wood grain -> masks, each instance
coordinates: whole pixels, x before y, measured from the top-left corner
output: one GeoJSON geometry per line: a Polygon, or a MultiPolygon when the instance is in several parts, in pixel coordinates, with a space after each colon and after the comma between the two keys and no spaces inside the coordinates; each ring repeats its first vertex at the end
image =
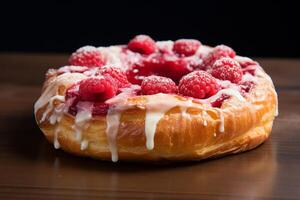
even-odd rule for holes
{"type": "Polygon", "coordinates": [[[224,158],[199,162],[164,164],[116,163],[105,162],[84,158],[76,157],[55,149],[46,141],[35,123],[33,115],[33,103],[38,98],[41,84],[47,66],[61,65],[67,57],[63,55],[9,54],[1,54],[0,59],[0,64],[2,71],[0,75],[0,128],[1,132],[0,147],[0,199],[119,199],[299,199],[300,195],[300,147],[300,103],[300,82],[298,78],[300,70],[300,60],[278,59],[258,59],[273,78],[278,90],[280,106],[279,110],[280,114],[275,122],[271,138],[264,144],[252,151],[224,158]]]}

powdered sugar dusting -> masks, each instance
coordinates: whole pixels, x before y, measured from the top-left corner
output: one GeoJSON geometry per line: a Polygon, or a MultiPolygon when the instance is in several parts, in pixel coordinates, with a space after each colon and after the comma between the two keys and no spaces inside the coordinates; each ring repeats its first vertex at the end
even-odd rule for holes
{"type": "Polygon", "coordinates": [[[120,46],[110,46],[108,47],[98,47],[98,49],[101,53],[106,61],[107,66],[108,65],[111,65],[116,66],[122,68],[124,67],[121,58],[121,54],[122,50],[120,46]]]}
{"type": "Polygon", "coordinates": [[[165,53],[171,53],[172,51],[174,42],[170,40],[166,41],[160,41],[156,42],[156,44],[159,50],[165,53]]]}
{"type": "Polygon", "coordinates": [[[89,45],[85,45],[87,46],[84,46],[76,50],[78,51],[75,52],[86,52],[93,51],[97,51],[97,48],[93,46],[89,45]]]}

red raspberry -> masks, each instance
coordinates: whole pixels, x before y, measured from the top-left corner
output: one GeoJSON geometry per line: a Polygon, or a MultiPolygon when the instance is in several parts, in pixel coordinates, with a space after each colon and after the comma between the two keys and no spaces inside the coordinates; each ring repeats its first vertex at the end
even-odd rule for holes
{"type": "Polygon", "coordinates": [[[128,44],[128,48],[132,51],[147,55],[152,53],[155,52],[156,48],[156,44],[154,40],[150,37],[146,35],[136,35],[128,44]]]}
{"type": "Polygon", "coordinates": [[[70,105],[69,104],[69,109],[68,111],[70,114],[75,116],[77,112],[77,108],[76,106],[79,101],[79,91],[78,93],[79,85],[77,84],[75,84],[73,85],[66,90],[66,100],[70,105]]]}
{"type": "Polygon", "coordinates": [[[223,45],[218,45],[209,53],[203,58],[203,63],[202,65],[206,68],[211,67],[214,63],[217,60],[223,57],[227,57],[234,58],[236,54],[234,51],[234,50],[227,46],[223,45]]]}
{"type": "Polygon", "coordinates": [[[151,75],[155,75],[157,70],[155,69],[160,69],[163,64],[164,61],[163,60],[161,54],[151,54],[151,55],[145,58],[139,62],[133,65],[127,70],[126,74],[129,81],[134,84],[141,84],[142,80],[146,77],[151,75]]]}
{"type": "Polygon", "coordinates": [[[130,83],[135,84],[141,84],[141,83],[144,78],[153,74],[153,72],[151,68],[149,68],[149,66],[142,64],[136,64],[126,71],[126,73],[127,77],[130,83]]]}
{"type": "Polygon", "coordinates": [[[92,113],[94,115],[103,115],[107,114],[107,113],[109,106],[109,105],[103,102],[97,102],[93,104],[93,108],[92,113]]]}
{"type": "Polygon", "coordinates": [[[223,93],[220,97],[213,102],[211,103],[212,107],[215,107],[220,108],[222,105],[223,101],[229,98],[231,96],[224,94],[223,93]]]}
{"type": "Polygon", "coordinates": [[[71,86],[66,90],[66,100],[73,98],[78,98],[79,96],[79,91],[78,93],[79,88],[79,85],[77,84],[75,84],[71,86]]]}
{"type": "Polygon", "coordinates": [[[101,75],[108,76],[112,77],[116,83],[118,87],[118,88],[122,88],[130,86],[130,84],[127,78],[126,74],[121,68],[110,66],[106,66],[102,68],[101,67],[100,73],[101,75]]]}
{"type": "Polygon", "coordinates": [[[223,80],[228,80],[232,82],[233,83],[237,83],[241,81],[243,75],[242,70],[238,62],[230,58],[225,58],[227,57],[217,60],[214,64],[212,70],[212,75],[217,78],[223,80]]]}
{"type": "Polygon", "coordinates": [[[198,40],[190,39],[181,39],[176,41],[175,42],[173,47],[173,51],[179,55],[190,56],[194,55],[200,46],[201,44],[198,40]]]}
{"type": "Polygon", "coordinates": [[[180,80],[178,88],[179,88],[179,93],[183,95],[201,99],[210,97],[211,96],[215,94],[219,89],[219,87],[214,77],[213,77],[208,73],[204,71],[195,71],[186,75],[180,80]]]}
{"type": "Polygon", "coordinates": [[[165,55],[163,56],[159,54],[152,54],[152,55],[141,62],[134,65],[127,71],[127,76],[129,81],[134,84],[141,84],[142,80],[146,77],[152,75],[157,75],[167,77],[172,79],[174,81],[178,83],[182,76],[183,76],[191,72],[192,68],[190,64],[189,65],[189,61],[184,58],[179,58],[176,56],[165,55]]]}
{"type": "Polygon", "coordinates": [[[182,77],[183,76],[191,72],[192,70],[191,66],[189,64],[185,59],[181,58],[174,58],[176,59],[170,58],[166,58],[163,68],[159,69],[162,71],[159,74],[163,75],[172,79],[176,82],[178,83],[179,81],[182,77]]]}
{"type": "Polygon", "coordinates": [[[160,93],[167,93],[165,94],[172,93],[177,93],[177,87],[175,83],[169,78],[158,76],[153,75],[147,77],[142,81],[141,88],[141,93],[145,95],[150,95],[160,93]]]}
{"type": "Polygon", "coordinates": [[[101,54],[98,49],[92,46],[87,46],[80,48],[75,52],[73,53],[69,59],[69,64],[72,65],[80,66],[93,67],[100,67],[104,65],[105,64],[105,60],[101,54]]]}
{"type": "Polygon", "coordinates": [[[106,100],[111,98],[116,95],[117,90],[118,88],[115,82],[109,75],[105,77],[91,78],[83,80],[78,84],[80,84],[79,89],[79,95],[81,100],[84,101],[104,102],[106,100]]]}

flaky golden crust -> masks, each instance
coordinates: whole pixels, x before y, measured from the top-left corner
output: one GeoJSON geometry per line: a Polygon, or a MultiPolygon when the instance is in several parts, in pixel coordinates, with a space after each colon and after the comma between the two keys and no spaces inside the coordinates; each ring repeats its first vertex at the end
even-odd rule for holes
{"type": "MultiPolygon", "coordinates": [[[[220,109],[199,106],[199,104],[193,103],[191,107],[187,108],[188,117],[184,116],[179,106],[174,107],[164,114],[157,126],[154,142],[155,145],[153,150],[146,149],[145,122],[145,115],[146,111],[142,108],[145,103],[145,96],[140,96],[132,97],[129,101],[139,106],[123,111],[121,115],[120,124],[116,140],[118,149],[119,160],[147,160],[151,161],[160,160],[197,160],[245,151],[254,148],[264,142],[268,137],[271,131],[277,105],[276,94],[272,83],[268,76],[260,69],[261,76],[256,76],[257,80],[255,86],[246,97],[246,102],[242,102],[233,96],[229,99],[225,101],[220,109]],[[221,113],[224,118],[224,131],[220,130],[220,126],[222,126],[221,113]],[[205,116],[201,115],[204,108],[207,113],[205,116]]],[[[47,120],[40,123],[47,106],[46,104],[36,112],[37,123],[49,141],[53,143],[55,129],[58,130],[57,139],[62,149],[74,154],[106,160],[111,160],[111,153],[108,144],[106,133],[107,120],[105,116],[92,118],[87,129],[83,130],[82,136],[88,143],[87,149],[81,150],[81,143],[75,136],[73,128],[74,124],[74,116],[66,113],[62,116],[61,120],[53,125],[47,120]]],[[[64,95],[66,85],[60,85],[58,88],[58,93],[64,95]]],[[[51,81],[47,80],[43,89],[46,89],[51,81]]],[[[55,100],[54,107],[60,104],[60,100],[55,100]]],[[[53,76],[48,79],[54,79],[57,77],[53,76]]],[[[180,100],[183,97],[175,97],[180,100]]],[[[46,119],[52,114],[50,112],[46,119]]]]}

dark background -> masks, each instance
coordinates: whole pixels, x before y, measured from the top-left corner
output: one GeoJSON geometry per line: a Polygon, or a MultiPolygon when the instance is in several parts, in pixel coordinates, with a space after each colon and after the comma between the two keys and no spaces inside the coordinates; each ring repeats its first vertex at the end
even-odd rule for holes
{"type": "Polygon", "coordinates": [[[9,1],[0,3],[0,51],[43,52],[71,52],[81,46],[89,44],[96,46],[127,43],[130,38],[137,34],[143,33],[151,36],[156,40],[160,40],[184,38],[198,38],[202,43],[214,46],[222,43],[231,46],[241,55],[268,57],[300,57],[299,43],[300,45],[298,26],[300,26],[299,7],[296,3],[285,1],[193,1],[186,0],[182,1],[124,1],[100,0],[98,1],[50,1],[28,2],[9,1]]]}

